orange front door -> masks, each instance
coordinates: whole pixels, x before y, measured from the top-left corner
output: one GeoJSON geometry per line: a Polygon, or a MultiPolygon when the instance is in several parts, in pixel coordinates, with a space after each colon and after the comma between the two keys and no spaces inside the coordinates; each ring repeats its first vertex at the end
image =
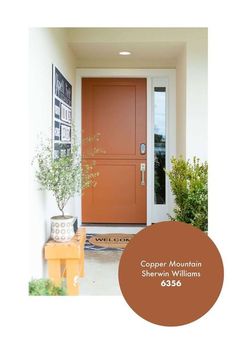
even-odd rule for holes
{"type": "MultiPolygon", "coordinates": [[[[85,190],[82,197],[82,221],[85,223],[146,223],[146,170],[141,172],[141,166],[146,169],[146,79],[87,78],[82,80],[82,125],[83,137],[93,136],[99,132],[100,136],[99,147],[105,151],[105,153],[100,153],[95,157],[96,165],[96,169],[99,173],[96,187],[85,190]]],[[[85,146],[83,146],[83,158],[88,155],[85,146]]],[[[95,160],[92,156],[90,160],[95,160]]]]}

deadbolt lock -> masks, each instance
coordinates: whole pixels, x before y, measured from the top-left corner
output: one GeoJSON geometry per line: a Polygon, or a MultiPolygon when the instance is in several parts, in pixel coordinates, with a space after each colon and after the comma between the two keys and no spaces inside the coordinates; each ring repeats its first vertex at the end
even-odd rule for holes
{"type": "Polygon", "coordinates": [[[142,155],[146,154],[146,144],[145,143],[141,143],[140,146],[140,154],[142,155]]]}

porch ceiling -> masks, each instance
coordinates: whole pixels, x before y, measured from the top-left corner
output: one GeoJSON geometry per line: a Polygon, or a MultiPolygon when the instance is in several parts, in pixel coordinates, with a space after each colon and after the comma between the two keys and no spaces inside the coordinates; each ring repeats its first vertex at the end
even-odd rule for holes
{"type": "Polygon", "coordinates": [[[152,29],[90,29],[86,29],[72,28],[68,30],[68,42],[77,59],[77,67],[90,68],[110,68],[114,67],[119,68],[175,68],[177,59],[185,46],[185,42],[180,40],[172,41],[168,35],[159,36],[155,37],[152,29]],[[130,51],[132,55],[126,56],[119,55],[120,51],[130,51]]]}

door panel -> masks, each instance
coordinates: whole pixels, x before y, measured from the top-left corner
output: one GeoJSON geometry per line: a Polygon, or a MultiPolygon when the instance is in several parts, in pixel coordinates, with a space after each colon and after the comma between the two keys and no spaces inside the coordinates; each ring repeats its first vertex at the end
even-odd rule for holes
{"type": "Polygon", "coordinates": [[[146,223],[146,198],[145,194],[146,188],[141,185],[141,179],[140,164],[142,160],[137,161],[133,160],[124,161],[116,160],[97,160],[96,169],[99,173],[98,182],[95,188],[91,188],[85,191],[82,198],[83,218],[83,222],[114,223],[146,223]]]}
{"type": "Polygon", "coordinates": [[[94,131],[99,132],[102,138],[101,143],[102,146],[105,150],[107,155],[113,158],[119,157],[121,155],[134,157],[136,152],[135,121],[133,118],[135,114],[135,86],[97,86],[93,87],[93,108],[94,112],[90,123],[93,127],[94,131]],[[106,102],[104,105],[104,99],[105,98],[106,102]]]}
{"type": "MultiPolygon", "coordinates": [[[[96,143],[96,147],[100,148],[106,152],[96,155],[96,169],[99,173],[96,187],[84,191],[82,198],[82,222],[87,223],[146,223],[146,184],[141,186],[141,178],[140,163],[146,163],[146,154],[140,154],[140,144],[146,144],[146,79],[92,79],[83,79],[82,86],[82,125],[83,137],[92,136],[100,132],[100,141],[96,143]]],[[[89,162],[87,150],[88,148],[85,144],[82,148],[82,154],[84,162],[89,162]]]]}

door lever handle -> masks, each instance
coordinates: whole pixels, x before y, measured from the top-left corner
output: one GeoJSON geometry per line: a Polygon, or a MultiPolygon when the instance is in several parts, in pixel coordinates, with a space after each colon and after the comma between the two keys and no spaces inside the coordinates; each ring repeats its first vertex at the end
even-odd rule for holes
{"type": "Polygon", "coordinates": [[[145,173],[146,167],[145,163],[141,163],[140,165],[141,177],[141,185],[144,186],[145,184],[145,173]]]}

